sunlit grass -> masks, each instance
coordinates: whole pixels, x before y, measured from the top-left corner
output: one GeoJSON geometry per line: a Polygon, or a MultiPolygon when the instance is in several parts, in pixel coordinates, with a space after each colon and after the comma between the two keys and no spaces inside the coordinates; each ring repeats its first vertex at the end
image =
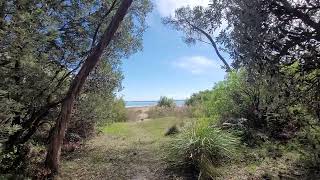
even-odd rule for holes
{"type": "Polygon", "coordinates": [[[165,131],[169,128],[174,125],[181,126],[186,123],[190,121],[190,119],[181,119],[174,117],[166,117],[164,118],[159,118],[137,122],[120,123],[116,123],[109,125],[106,126],[102,128],[103,133],[110,135],[125,137],[141,137],[146,136],[146,135],[155,140],[160,140],[158,139],[164,138],[165,131]]]}
{"type": "Polygon", "coordinates": [[[102,128],[103,133],[112,135],[123,136],[127,137],[132,133],[130,128],[129,125],[131,124],[127,123],[116,123],[109,125],[102,128]]]}
{"type": "Polygon", "coordinates": [[[185,121],[189,121],[188,119],[184,119],[173,117],[165,117],[135,122],[115,123],[100,127],[101,134],[86,143],[86,147],[84,149],[68,158],[63,161],[62,166],[63,171],[61,177],[75,179],[127,179],[128,174],[134,173],[136,166],[130,168],[126,167],[138,164],[141,166],[152,167],[156,169],[160,167],[158,164],[165,163],[162,161],[164,148],[161,147],[166,141],[176,137],[164,136],[167,129],[174,125],[180,126],[185,121]]]}

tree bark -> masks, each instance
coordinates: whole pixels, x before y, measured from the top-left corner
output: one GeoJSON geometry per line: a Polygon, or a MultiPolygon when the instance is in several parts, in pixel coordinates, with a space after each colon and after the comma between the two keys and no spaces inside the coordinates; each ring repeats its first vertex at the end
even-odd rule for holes
{"type": "Polygon", "coordinates": [[[5,16],[6,4],[8,2],[4,1],[2,2],[0,2],[0,29],[3,29],[4,27],[5,16]]]}
{"type": "Polygon", "coordinates": [[[82,88],[89,74],[94,68],[99,61],[104,50],[109,44],[128,10],[131,5],[133,0],[123,0],[105,32],[102,36],[99,43],[94,47],[90,54],[85,61],[80,70],[73,80],[70,86],[64,102],[62,104],[60,113],[56,121],[56,124],[51,134],[45,165],[51,171],[49,175],[54,175],[58,173],[61,148],[65,134],[68,122],[70,118],[74,102],[82,88]]]}

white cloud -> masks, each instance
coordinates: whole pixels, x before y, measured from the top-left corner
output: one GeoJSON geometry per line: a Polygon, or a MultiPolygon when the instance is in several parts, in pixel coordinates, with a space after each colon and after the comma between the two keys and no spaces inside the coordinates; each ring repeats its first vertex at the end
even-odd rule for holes
{"type": "Polygon", "coordinates": [[[210,0],[155,0],[156,7],[162,17],[173,15],[174,15],[175,9],[182,7],[189,6],[192,8],[192,7],[199,6],[208,6],[208,5],[210,2],[210,0]]]}
{"type": "Polygon", "coordinates": [[[173,62],[173,66],[183,70],[185,70],[192,73],[193,74],[199,75],[200,74],[204,74],[212,72],[213,69],[219,69],[219,65],[214,61],[202,56],[194,56],[190,57],[184,57],[177,60],[173,62]]]}

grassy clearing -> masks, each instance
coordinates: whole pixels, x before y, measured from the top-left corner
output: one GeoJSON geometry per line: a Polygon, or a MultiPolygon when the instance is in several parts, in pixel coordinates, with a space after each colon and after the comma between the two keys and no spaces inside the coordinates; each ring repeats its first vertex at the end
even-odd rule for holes
{"type": "MultiPolygon", "coordinates": [[[[102,134],[89,141],[82,149],[64,157],[62,164],[60,179],[113,179],[122,180],[132,179],[136,180],[153,179],[160,180],[175,179],[184,179],[173,172],[168,172],[168,162],[164,160],[168,153],[168,149],[164,148],[165,143],[172,141],[175,136],[164,136],[167,129],[175,124],[179,126],[190,122],[190,119],[182,119],[171,117],[167,117],[135,122],[115,123],[101,128],[102,134]]],[[[298,158],[297,154],[288,152],[284,149],[281,157],[273,158],[267,155],[270,151],[268,147],[253,149],[244,153],[246,155],[241,160],[233,163],[215,167],[214,171],[218,173],[216,179],[261,179],[265,178],[278,179],[281,177],[285,179],[293,179],[299,177],[293,174],[300,173],[292,171],[293,163],[298,158]]]]}
{"type": "Polygon", "coordinates": [[[59,179],[178,179],[180,178],[166,171],[167,164],[163,159],[163,152],[161,147],[163,143],[172,137],[164,137],[166,129],[175,124],[180,124],[182,120],[172,117],[168,117],[136,122],[116,123],[102,128],[102,134],[89,141],[82,149],[64,158],[62,162],[62,172],[59,179]]]}
{"type": "Polygon", "coordinates": [[[103,133],[109,134],[111,135],[127,137],[131,135],[129,134],[132,134],[132,132],[131,128],[130,128],[128,123],[116,123],[112,124],[108,126],[103,127],[102,129],[103,133]]]}

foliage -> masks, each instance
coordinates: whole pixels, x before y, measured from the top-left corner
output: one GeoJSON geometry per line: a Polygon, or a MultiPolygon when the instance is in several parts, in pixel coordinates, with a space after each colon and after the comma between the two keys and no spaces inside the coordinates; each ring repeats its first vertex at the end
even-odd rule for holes
{"type": "Polygon", "coordinates": [[[217,27],[223,23],[221,18],[222,14],[222,9],[218,7],[215,7],[215,11],[209,8],[205,8],[201,6],[198,6],[192,9],[189,7],[184,7],[180,8],[175,11],[175,17],[168,17],[163,19],[163,23],[170,25],[177,30],[184,32],[185,37],[184,41],[188,44],[194,44],[198,41],[206,43],[211,45],[215,51],[219,59],[223,62],[224,66],[229,73],[232,70],[229,64],[224,58],[220,52],[219,44],[215,40],[214,32],[218,29],[217,27]],[[208,40],[209,42],[205,41],[208,40]]]}
{"type": "Polygon", "coordinates": [[[125,101],[121,98],[122,99],[116,99],[114,103],[113,104],[112,109],[114,114],[113,119],[112,123],[113,122],[123,122],[127,121],[127,117],[125,105],[125,101]]]}
{"type": "Polygon", "coordinates": [[[308,112],[309,107],[304,107],[298,106],[294,108],[292,108],[292,111],[295,111],[296,117],[297,118],[299,118],[302,124],[302,127],[297,136],[297,138],[296,143],[298,147],[296,147],[300,152],[302,156],[301,162],[304,164],[309,174],[314,174],[320,171],[319,162],[320,164],[320,131],[320,127],[318,124],[317,119],[316,119],[311,115],[308,112]]]}
{"type": "Polygon", "coordinates": [[[68,133],[74,133],[80,135],[83,139],[92,136],[95,132],[95,127],[100,124],[116,121],[120,118],[124,117],[118,117],[117,113],[121,114],[123,111],[120,106],[120,100],[115,99],[115,92],[121,89],[121,84],[122,76],[120,71],[116,68],[112,68],[110,63],[106,62],[101,62],[94,72],[90,74],[88,80],[85,84],[83,91],[79,98],[77,99],[75,108],[68,129],[68,133]]]}
{"type": "MultiPolygon", "coordinates": [[[[3,146],[9,154],[14,148],[33,140],[37,143],[46,144],[50,128],[54,125],[59,110],[58,106],[64,99],[71,80],[85,59],[102,35],[119,5],[119,0],[112,1],[106,0],[97,2],[91,1],[43,1],[39,0],[27,1],[16,1],[10,0],[0,2],[0,73],[2,80],[0,84],[0,122],[1,134],[6,141],[3,146]],[[39,133],[44,135],[40,142],[36,137],[39,133]],[[42,128],[43,124],[49,128],[42,128]]],[[[123,102],[115,99],[115,92],[121,89],[121,83],[122,77],[120,69],[120,60],[142,49],[142,36],[146,26],[145,19],[146,15],[151,9],[151,3],[147,0],[140,0],[134,2],[127,16],[108,49],[102,53],[102,61],[97,69],[90,74],[83,91],[77,101],[69,131],[74,131],[85,137],[92,133],[97,122],[108,122],[120,119],[124,120],[123,102]]],[[[7,168],[6,173],[10,173],[13,168],[7,168]]],[[[22,159],[23,163],[29,161],[22,159]]]]}
{"type": "Polygon", "coordinates": [[[232,0],[220,1],[212,0],[208,7],[182,8],[176,10],[175,16],[166,19],[165,23],[172,25],[178,30],[184,32],[188,43],[203,41],[206,35],[198,29],[204,30],[211,38],[216,35],[215,42],[230,55],[233,67],[240,71],[236,73],[232,72],[228,74],[225,80],[215,85],[214,89],[193,95],[187,102],[193,109],[195,117],[203,117],[218,118],[224,127],[237,132],[240,123],[241,136],[248,145],[261,145],[266,141],[272,141],[284,143],[299,139],[301,144],[299,149],[303,149],[302,154],[310,160],[312,165],[319,169],[318,156],[319,148],[318,133],[319,125],[320,99],[319,48],[319,17],[320,10],[318,1],[264,0],[260,1],[244,0],[232,0]]]}
{"type": "Polygon", "coordinates": [[[163,96],[159,98],[161,99],[157,102],[157,106],[160,107],[164,107],[171,108],[175,107],[175,103],[173,99],[171,98],[167,98],[169,97],[167,97],[163,96]]]}
{"type": "Polygon", "coordinates": [[[170,147],[171,154],[170,159],[175,166],[183,166],[181,167],[195,166],[198,170],[203,171],[203,176],[207,176],[212,177],[216,176],[214,169],[210,169],[228,162],[236,157],[237,153],[237,149],[239,145],[239,140],[235,137],[229,133],[223,131],[216,127],[214,123],[210,119],[206,118],[202,118],[197,120],[190,126],[185,129],[171,142],[170,147]]]}

